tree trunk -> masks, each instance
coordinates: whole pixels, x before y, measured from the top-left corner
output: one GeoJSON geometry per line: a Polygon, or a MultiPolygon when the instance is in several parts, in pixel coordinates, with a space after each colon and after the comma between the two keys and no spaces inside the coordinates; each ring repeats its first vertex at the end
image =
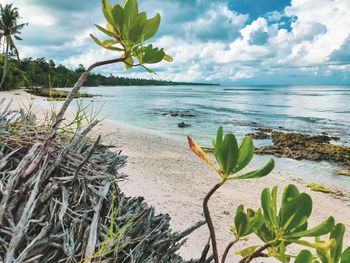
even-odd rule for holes
{"type": "Polygon", "coordinates": [[[0,90],[4,89],[3,88],[3,85],[5,81],[7,69],[8,59],[9,46],[6,42],[6,48],[4,61],[4,65],[3,69],[1,82],[0,85],[0,90]]]}

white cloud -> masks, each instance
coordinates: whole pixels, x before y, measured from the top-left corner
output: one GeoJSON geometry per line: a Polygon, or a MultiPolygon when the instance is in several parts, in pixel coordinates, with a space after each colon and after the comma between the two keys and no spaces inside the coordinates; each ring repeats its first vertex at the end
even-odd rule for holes
{"type": "Polygon", "coordinates": [[[185,25],[185,30],[188,38],[198,37],[198,38],[204,40],[226,40],[233,39],[237,37],[240,29],[244,26],[245,23],[248,18],[248,15],[239,14],[233,11],[228,9],[228,7],[222,4],[217,5],[213,5],[207,12],[200,16],[195,20],[190,22],[185,25]]]}
{"type": "MultiPolygon", "coordinates": [[[[150,66],[158,72],[158,76],[142,73],[138,70],[125,72],[122,66],[108,66],[100,70],[106,73],[144,77],[154,77],[171,80],[190,81],[252,80],[256,81],[270,79],[274,81],[292,76],[326,75],[331,77],[334,72],[350,81],[348,56],[350,33],[350,0],[292,0],[290,6],[283,11],[273,11],[248,23],[248,15],[243,15],[227,8],[225,1],[218,0],[214,3],[203,0],[189,1],[148,0],[140,2],[141,9],[146,9],[152,15],[159,11],[162,15],[162,23],[159,34],[159,38],[155,38],[155,44],[174,57],[174,62],[169,64],[165,62],[150,66]],[[280,28],[288,17],[294,17],[290,27],[280,28]],[[343,65],[330,65],[332,61],[343,65]]],[[[98,4],[92,9],[56,10],[37,4],[28,4],[28,0],[15,0],[25,21],[31,25],[23,31],[24,41],[18,44],[22,55],[37,57],[47,56],[72,67],[82,64],[87,66],[98,60],[107,59],[116,55],[97,46],[89,38],[89,33],[99,34],[92,24],[103,20],[98,4]]],[[[12,0],[5,0],[6,4],[12,0]]]]}

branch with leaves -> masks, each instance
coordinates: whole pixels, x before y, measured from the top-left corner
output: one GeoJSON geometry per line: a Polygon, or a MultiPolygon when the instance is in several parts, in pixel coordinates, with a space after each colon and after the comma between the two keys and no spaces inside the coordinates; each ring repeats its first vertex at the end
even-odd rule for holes
{"type": "MultiPolygon", "coordinates": [[[[247,263],[259,257],[273,257],[284,263],[293,261],[297,263],[350,263],[350,246],[343,251],[343,242],[345,230],[345,226],[340,223],[336,224],[332,215],[322,223],[312,228],[308,228],[308,221],[312,211],[312,199],[308,194],[299,192],[298,188],[293,185],[289,185],[284,189],[280,203],[277,199],[277,187],[264,189],[261,195],[261,207],[257,210],[249,209],[245,210],[243,204],[237,207],[234,219],[234,224],[231,228],[234,238],[227,246],[221,258],[221,263],[224,263],[231,248],[239,241],[246,240],[252,235],[257,236],[263,243],[245,248],[234,253],[243,256],[239,263],[247,263]],[[312,249],[315,253],[305,249],[300,251],[297,255],[288,254],[287,247],[292,244],[312,249]],[[314,237],[314,242],[309,240],[314,237]],[[277,204],[281,204],[278,210],[277,204]],[[325,234],[329,237],[324,239],[325,234]]],[[[190,149],[220,175],[220,181],[209,192],[204,199],[203,204],[204,215],[209,229],[215,263],[219,263],[219,253],[217,248],[215,230],[208,206],[209,199],[226,181],[231,180],[260,178],[269,174],[274,169],[274,163],[272,159],[261,169],[240,175],[235,175],[248,165],[254,156],[254,146],[251,137],[245,137],[239,147],[234,135],[229,133],[224,136],[222,127],[220,127],[215,141],[213,141],[214,153],[218,165],[211,161],[204,151],[192,138],[188,138],[190,149]]]]}
{"type": "Polygon", "coordinates": [[[153,37],[158,30],[160,22],[160,15],[158,14],[152,19],[147,20],[147,16],[145,12],[139,13],[137,0],[126,0],[121,6],[120,4],[110,5],[108,0],[102,0],[102,10],[106,20],[107,24],[106,28],[96,25],[98,29],[111,38],[101,42],[94,35],[90,35],[96,43],[109,50],[122,53],[109,60],[97,62],[93,64],[84,72],[83,72],[64,102],[61,108],[52,124],[50,136],[46,140],[36,155],[31,165],[27,168],[26,175],[35,170],[43,157],[54,140],[58,129],[71,102],[74,99],[90,73],[94,69],[101,66],[117,63],[124,63],[126,70],[137,66],[141,66],[149,72],[154,72],[145,66],[145,64],[155,64],[163,60],[172,61],[172,58],[168,55],[166,55],[163,49],[155,48],[151,45],[145,46],[145,41],[153,37]],[[134,57],[138,58],[139,63],[134,64],[134,57]]]}
{"type": "Polygon", "coordinates": [[[224,136],[222,126],[218,130],[216,138],[212,143],[214,147],[214,154],[219,167],[212,161],[210,159],[204,151],[192,138],[188,137],[188,143],[193,152],[209,165],[213,169],[217,172],[220,177],[220,182],[215,185],[209,192],[204,199],[203,204],[203,210],[209,230],[214,258],[215,263],[219,263],[219,253],[218,253],[215,229],[212,221],[208,204],[210,197],[223,185],[230,180],[237,180],[259,178],[266,176],[274,169],[274,160],[272,159],[261,169],[249,172],[242,175],[236,175],[249,164],[254,155],[254,147],[252,138],[248,136],[245,137],[239,147],[236,138],[232,133],[229,133],[224,136]]]}

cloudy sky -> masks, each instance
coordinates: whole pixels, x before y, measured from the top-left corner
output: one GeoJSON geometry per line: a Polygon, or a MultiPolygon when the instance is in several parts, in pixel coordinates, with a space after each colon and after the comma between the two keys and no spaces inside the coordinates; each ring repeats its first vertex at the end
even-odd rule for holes
{"type": "MultiPolygon", "coordinates": [[[[162,63],[154,67],[158,75],[150,75],[139,69],[126,72],[120,64],[101,68],[102,73],[184,81],[201,81],[240,84],[350,84],[350,0],[196,0],[139,0],[140,9],[148,12],[151,17],[158,11],[162,17],[160,31],[153,41],[174,57],[174,63],[162,63]]],[[[17,44],[23,57],[46,57],[70,67],[75,67],[80,64],[87,66],[95,61],[113,57],[113,52],[101,50],[89,37],[89,33],[99,34],[93,23],[105,24],[100,7],[100,0],[3,0],[0,2],[11,3],[19,7],[23,21],[30,23],[22,33],[24,40],[17,44]]],[[[110,0],[111,3],[123,0],[110,0]]]]}

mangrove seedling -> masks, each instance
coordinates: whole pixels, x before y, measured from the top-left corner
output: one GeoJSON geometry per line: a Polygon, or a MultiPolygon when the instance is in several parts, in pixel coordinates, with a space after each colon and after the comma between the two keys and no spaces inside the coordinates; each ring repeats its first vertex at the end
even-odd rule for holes
{"type": "Polygon", "coordinates": [[[190,137],[188,137],[188,143],[193,152],[209,165],[213,169],[216,171],[220,178],[220,180],[209,192],[205,197],[203,201],[203,212],[209,229],[214,259],[215,263],[219,263],[219,257],[214,226],[211,217],[208,205],[208,202],[211,196],[225,183],[230,180],[237,180],[259,178],[266,176],[274,169],[274,160],[272,159],[261,169],[238,175],[238,173],[248,165],[254,156],[254,146],[252,138],[250,136],[246,136],[242,141],[240,145],[238,145],[236,138],[232,133],[225,134],[224,136],[222,127],[220,127],[217,132],[216,140],[213,140],[214,154],[217,164],[216,164],[210,159],[202,148],[190,137]]]}
{"type": "Polygon", "coordinates": [[[154,18],[148,19],[146,12],[139,12],[137,0],[127,0],[122,4],[115,4],[111,5],[108,0],[102,0],[102,9],[106,22],[106,26],[96,25],[97,29],[109,38],[101,41],[95,36],[90,34],[91,38],[99,45],[103,48],[111,51],[111,59],[94,63],[84,72],[74,86],[64,103],[60,111],[57,115],[53,128],[61,121],[68,106],[86,80],[91,71],[97,67],[110,64],[119,63],[123,63],[126,69],[141,66],[149,72],[154,72],[145,65],[158,63],[164,60],[170,62],[172,61],[172,57],[164,52],[162,48],[154,47],[152,44],[146,45],[146,41],[152,38],[158,31],[161,19],[160,14],[157,13],[154,18]]]}
{"type": "Polygon", "coordinates": [[[343,240],[346,227],[342,224],[335,224],[335,219],[331,216],[320,224],[312,228],[308,228],[309,224],[309,220],[312,210],[312,199],[307,193],[300,193],[297,187],[293,185],[288,185],[284,190],[281,201],[277,202],[277,186],[272,189],[265,188],[261,195],[261,208],[256,211],[249,209],[245,212],[242,204],[237,209],[234,221],[234,225],[230,230],[236,237],[233,243],[248,237],[249,235],[254,234],[265,244],[253,246],[235,252],[244,258],[239,263],[244,263],[251,262],[252,259],[260,257],[273,257],[284,263],[294,258],[294,263],[341,263],[350,262],[350,247],[343,251],[343,240]],[[303,250],[296,256],[288,254],[286,249],[290,244],[294,244],[315,250],[315,255],[307,250],[303,250]],[[328,239],[324,240],[320,238],[325,235],[329,235],[328,239]],[[277,203],[280,203],[279,211],[277,208],[277,203]],[[310,238],[314,238],[314,242],[310,241],[310,238]],[[267,249],[267,253],[263,252],[267,249]]]}
{"type": "Polygon", "coordinates": [[[147,20],[147,14],[144,12],[139,13],[137,0],[127,0],[122,4],[115,4],[111,5],[108,0],[102,0],[102,9],[106,22],[106,26],[95,25],[97,28],[109,38],[100,42],[94,35],[91,35],[92,39],[99,45],[106,49],[111,51],[111,59],[94,63],[86,71],[82,73],[79,79],[74,85],[52,123],[50,134],[41,147],[35,155],[36,156],[32,163],[28,169],[28,173],[36,169],[41,160],[56,137],[57,131],[63,119],[65,113],[68,107],[77,94],[90,73],[94,69],[101,66],[117,63],[123,63],[127,69],[139,66],[143,67],[149,72],[154,72],[144,65],[160,63],[163,60],[171,62],[172,60],[171,56],[167,55],[164,50],[150,45],[146,45],[146,41],[150,39],[157,33],[160,23],[160,15],[156,14],[153,18],[147,20]]]}

